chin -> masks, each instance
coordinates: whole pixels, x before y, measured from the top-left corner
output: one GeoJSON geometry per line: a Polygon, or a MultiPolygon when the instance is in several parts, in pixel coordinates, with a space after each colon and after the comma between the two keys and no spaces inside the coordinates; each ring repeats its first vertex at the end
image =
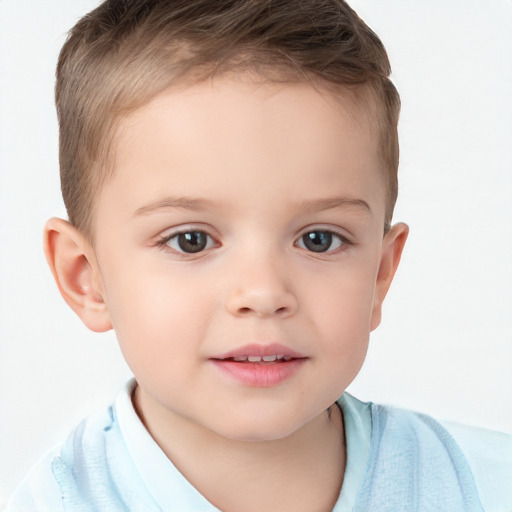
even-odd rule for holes
{"type": "Polygon", "coordinates": [[[236,418],[227,425],[225,424],[216,429],[221,436],[235,441],[246,442],[269,442],[274,441],[288,437],[301,428],[304,425],[296,418],[287,421],[282,417],[260,417],[254,418],[236,418]]]}

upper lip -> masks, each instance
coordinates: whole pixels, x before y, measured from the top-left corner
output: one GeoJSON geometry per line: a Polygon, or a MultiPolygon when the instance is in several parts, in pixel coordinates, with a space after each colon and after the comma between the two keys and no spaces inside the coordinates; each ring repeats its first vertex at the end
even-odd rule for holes
{"type": "Polygon", "coordinates": [[[278,355],[287,356],[293,358],[305,358],[306,356],[284,345],[277,343],[271,343],[269,344],[250,344],[242,346],[224,353],[213,356],[211,359],[221,360],[246,356],[255,356],[260,357],[278,355]]]}

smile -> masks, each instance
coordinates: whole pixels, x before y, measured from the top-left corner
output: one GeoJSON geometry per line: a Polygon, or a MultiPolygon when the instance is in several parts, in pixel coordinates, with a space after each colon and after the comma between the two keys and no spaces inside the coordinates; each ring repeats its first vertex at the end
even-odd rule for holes
{"type": "Polygon", "coordinates": [[[253,345],[242,347],[231,352],[210,358],[214,366],[225,376],[244,386],[255,387],[268,387],[277,386],[295,375],[308,359],[307,357],[281,345],[253,345]]]}
{"type": "Polygon", "coordinates": [[[263,363],[270,363],[286,361],[285,362],[292,360],[292,356],[284,355],[280,354],[280,355],[256,356],[240,356],[232,358],[233,361],[238,362],[263,363]]]}

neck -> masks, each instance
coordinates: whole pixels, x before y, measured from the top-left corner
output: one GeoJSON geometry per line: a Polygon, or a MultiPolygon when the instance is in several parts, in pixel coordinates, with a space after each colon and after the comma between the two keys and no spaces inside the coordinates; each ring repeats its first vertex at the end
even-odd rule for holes
{"type": "Polygon", "coordinates": [[[226,438],[183,418],[160,417],[152,413],[141,398],[142,391],[137,387],[134,398],[136,410],[153,438],[173,463],[201,494],[217,507],[225,512],[257,512],[275,510],[296,512],[331,511],[338,498],[342,482],[346,458],[342,417],[338,408],[334,406],[284,438],[267,441],[245,441],[226,438]]]}

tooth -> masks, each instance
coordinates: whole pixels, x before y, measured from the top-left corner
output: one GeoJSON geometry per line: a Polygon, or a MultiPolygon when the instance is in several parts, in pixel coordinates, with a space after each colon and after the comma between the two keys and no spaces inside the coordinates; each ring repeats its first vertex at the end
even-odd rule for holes
{"type": "Polygon", "coordinates": [[[282,360],[284,357],[284,355],[278,355],[275,357],[279,360],[282,360]]]}
{"type": "Polygon", "coordinates": [[[251,362],[261,362],[261,357],[259,356],[248,356],[248,361],[251,362]]]}
{"type": "Polygon", "coordinates": [[[292,356],[289,356],[287,355],[283,357],[284,361],[290,361],[292,358],[292,356]]]}
{"type": "Polygon", "coordinates": [[[232,359],[236,362],[243,362],[247,361],[247,356],[238,356],[240,357],[235,357],[232,359]]]}
{"type": "Polygon", "coordinates": [[[268,362],[276,361],[277,357],[276,355],[271,355],[269,356],[263,356],[263,361],[268,362]]]}

